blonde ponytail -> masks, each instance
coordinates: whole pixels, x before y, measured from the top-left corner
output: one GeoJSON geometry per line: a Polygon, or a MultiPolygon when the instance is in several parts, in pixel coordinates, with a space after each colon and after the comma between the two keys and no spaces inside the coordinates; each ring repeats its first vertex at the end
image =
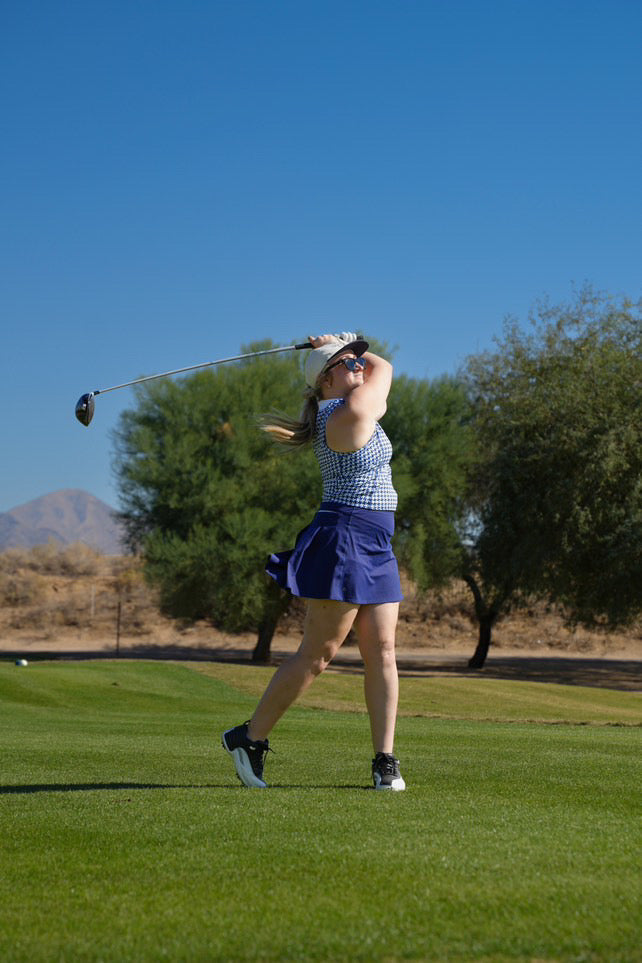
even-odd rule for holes
{"type": "Polygon", "coordinates": [[[321,398],[321,387],[307,388],[304,394],[305,403],[298,420],[290,418],[279,413],[274,413],[264,417],[260,423],[261,429],[269,435],[275,442],[294,448],[300,448],[311,442],[314,436],[318,407],[318,403],[321,398]]]}

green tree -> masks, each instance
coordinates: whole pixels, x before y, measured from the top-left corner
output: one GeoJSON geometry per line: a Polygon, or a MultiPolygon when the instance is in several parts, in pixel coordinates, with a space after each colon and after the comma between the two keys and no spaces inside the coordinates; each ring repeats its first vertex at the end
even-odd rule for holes
{"type": "Polygon", "coordinates": [[[468,475],[475,458],[475,442],[470,423],[472,410],[462,381],[445,376],[431,382],[400,376],[393,383],[383,427],[391,439],[394,452],[393,469],[394,483],[399,495],[395,547],[399,560],[421,591],[442,585],[461,573],[462,563],[461,534],[468,509],[466,500],[468,475]]]}
{"type": "Polygon", "coordinates": [[[508,322],[496,352],[469,358],[466,375],[475,413],[474,422],[480,456],[473,480],[465,578],[473,593],[480,626],[479,645],[470,663],[474,668],[483,665],[491,640],[492,626],[502,610],[531,594],[562,604],[570,621],[615,626],[628,624],[642,611],[642,323],[639,304],[598,294],[585,287],[571,305],[554,307],[541,303],[532,314],[530,332],[523,332],[515,322],[508,322]]]}
{"type": "MultiPolygon", "coordinates": [[[[214,625],[232,631],[258,629],[258,641],[252,657],[259,662],[267,659],[274,630],[290,600],[263,571],[269,553],[292,545],[298,531],[311,519],[320,499],[320,478],[312,451],[292,452],[278,448],[258,430],[257,416],[274,408],[296,415],[301,406],[300,356],[290,356],[255,359],[205,372],[177,381],[160,381],[138,387],[136,408],[123,413],[115,433],[115,471],[119,485],[122,514],[132,543],[143,552],[147,577],[159,587],[163,612],[187,619],[209,619],[214,625]]],[[[267,341],[244,347],[247,352],[273,346],[267,341]]]]}

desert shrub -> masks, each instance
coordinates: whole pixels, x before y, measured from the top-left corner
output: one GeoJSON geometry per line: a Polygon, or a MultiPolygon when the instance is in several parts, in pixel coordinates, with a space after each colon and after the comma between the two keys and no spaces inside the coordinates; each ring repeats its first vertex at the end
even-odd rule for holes
{"type": "Polygon", "coordinates": [[[30,549],[19,547],[5,549],[0,555],[0,572],[14,572],[18,569],[28,567],[31,553],[30,549]]]}
{"type": "Polygon", "coordinates": [[[78,627],[84,624],[84,613],[72,599],[58,604],[47,604],[35,605],[29,608],[17,607],[11,611],[7,624],[10,629],[38,631],[44,638],[54,638],[59,630],[64,627],[78,627]]]}
{"type": "Polygon", "coordinates": [[[80,626],[86,619],[86,613],[80,609],[77,603],[73,600],[69,600],[64,602],[56,607],[55,614],[58,624],[66,626],[80,626]]]}
{"type": "MultiPolygon", "coordinates": [[[[50,605],[42,604],[44,605],[34,605],[27,608],[20,606],[11,609],[5,624],[10,629],[24,631],[39,631],[52,629],[54,622],[52,615],[52,609],[50,605]]],[[[44,633],[49,636],[49,631],[44,633]]]]}
{"type": "Polygon", "coordinates": [[[81,542],[76,542],[64,547],[59,553],[59,562],[62,573],[69,575],[95,575],[99,571],[101,558],[100,553],[81,542]]]}
{"type": "Polygon", "coordinates": [[[0,554],[0,572],[14,572],[18,569],[29,569],[43,574],[69,576],[97,575],[103,559],[101,553],[81,542],[77,542],[64,546],[52,538],[46,543],[28,548],[10,548],[0,554]]]}
{"type": "Polygon", "coordinates": [[[51,537],[47,543],[39,545],[33,546],[30,552],[27,564],[36,571],[48,574],[60,574],[60,565],[61,545],[51,537]]]}
{"type": "Polygon", "coordinates": [[[1,571],[0,576],[0,605],[14,607],[34,604],[41,598],[43,591],[40,579],[34,572],[9,572],[1,571]]]}
{"type": "Polygon", "coordinates": [[[469,627],[474,614],[470,602],[470,595],[464,583],[458,580],[454,580],[442,587],[424,592],[420,592],[412,581],[404,576],[402,583],[405,600],[401,607],[400,618],[408,621],[431,622],[444,622],[456,624],[460,627],[469,627]]]}

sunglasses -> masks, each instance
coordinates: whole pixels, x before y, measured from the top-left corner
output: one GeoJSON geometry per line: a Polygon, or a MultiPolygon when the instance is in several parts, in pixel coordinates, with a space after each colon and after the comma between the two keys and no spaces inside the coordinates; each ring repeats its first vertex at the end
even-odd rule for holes
{"type": "Polygon", "coordinates": [[[340,358],[338,361],[331,365],[326,370],[325,374],[339,365],[344,365],[347,370],[351,372],[363,371],[366,367],[366,361],[360,358],[340,358]]]}

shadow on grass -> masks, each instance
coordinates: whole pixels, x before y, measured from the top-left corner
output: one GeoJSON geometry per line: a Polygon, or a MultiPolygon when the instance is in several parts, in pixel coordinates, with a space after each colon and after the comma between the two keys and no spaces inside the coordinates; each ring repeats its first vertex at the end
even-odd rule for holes
{"type": "MultiPolygon", "coordinates": [[[[121,791],[154,790],[183,790],[187,789],[202,790],[231,790],[238,791],[244,788],[236,784],[162,784],[117,782],[113,783],[46,784],[0,786],[0,795],[11,795],[62,792],[121,791]]],[[[269,789],[326,790],[369,790],[374,787],[359,785],[315,785],[271,784],[269,789]]]]}
{"type": "MultiPolygon", "coordinates": [[[[471,670],[464,659],[451,660],[419,655],[413,657],[404,654],[397,658],[399,676],[409,678],[420,678],[446,676],[465,678],[488,678],[500,680],[525,681],[610,689],[632,692],[642,692],[642,661],[602,658],[517,656],[513,657],[490,655],[482,669],[471,670]]],[[[330,668],[335,671],[362,674],[362,668],[358,659],[351,656],[335,658],[330,668]]]]}
{"type": "Polygon", "coordinates": [[[193,784],[161,784],[126,782],[117,782],[113,783],[48,784],[21,785],[9,786],[0,786],[0,795],[41,793],[48,792],[71,792],[104,791],[155,790],[196,789],[231,789],[238,788],[233,785],[193,784]]]}
{"type": "MultiPolygon", "coordinates": [[[[450,676],[528,681],[613,689],[634,692],[642,692],[642,660],[589,656],[558,656],[542,655],[504,656],[497,650],[492,649],[483,669],[473,670],[468,667],[468,656],[437,655],[420,652],[398,652],[397,659],[399,674],[406,677],[450,676]]],[[[80,651],[68,652],[57,650],[26,653],[31,662],[46,661],[119,660],[198,661],[248,666],[258,666],[251,661],[250,651],[241,649],[219,649],[211,647],[137,645],[120,651],[119,656],[109,651],[80,651]]],[[[359,674],[363,673],[363,665],[358,653],[344,646],[334,658],[330,670],[359,674]]],[[[269,666],[276,667],[292,653],[276,650],[272,652],[269,666]]],[[[8,650],[0,652],[2,659],[23,658],[26,651],[16,652],[8,650]]]]}

